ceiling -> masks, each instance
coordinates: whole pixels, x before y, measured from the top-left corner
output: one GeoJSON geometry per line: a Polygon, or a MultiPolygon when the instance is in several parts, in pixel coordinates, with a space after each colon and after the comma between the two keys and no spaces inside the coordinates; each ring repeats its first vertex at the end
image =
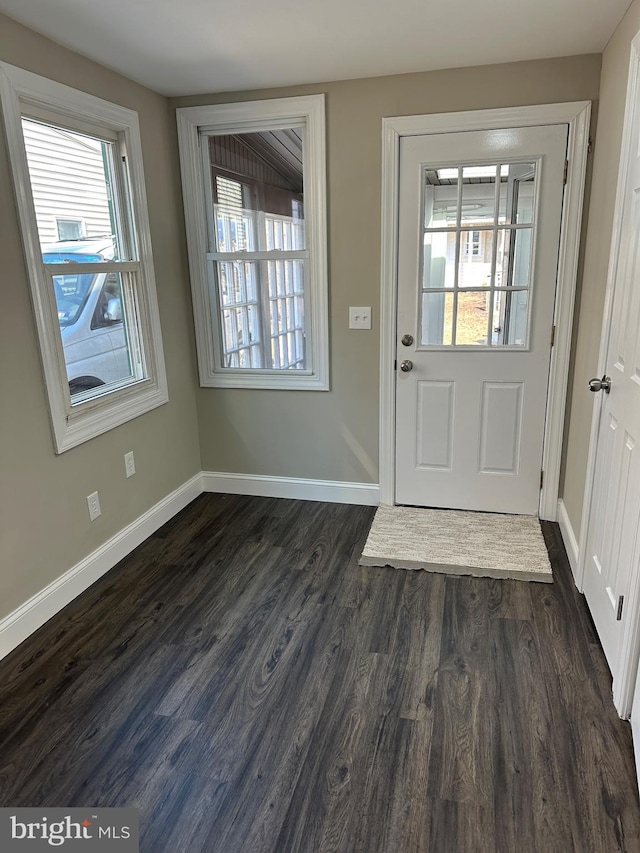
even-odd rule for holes
{"type": "Polygon", "coordinates": [[[175,95],[230,91],[543,58],[601,52],[629,5],[629,0],[430,0],[242,0],[19,0],[0,0],[0,11],[56,41],[165,95],[175,95]]]}

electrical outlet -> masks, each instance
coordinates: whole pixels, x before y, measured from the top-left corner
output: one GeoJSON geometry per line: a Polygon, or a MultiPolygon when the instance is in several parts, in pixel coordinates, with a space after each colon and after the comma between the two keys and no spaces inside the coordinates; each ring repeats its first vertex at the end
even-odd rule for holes
{"type": "Polygon", "coordinates": [[[101,509],[99,500],[99,496],[97,491],[87,496],[87,501],[89,513],[90,521],[93,521],[98,518],[101,514],[101,509]]]}
{"type": "Polygon", "coordinates": [[[372,311],[371,307],[349,307],[349,329],[371,329],[371,315],[372,311]]]}
{"type": "Polygon", "coordinates": [[[136,473],[134,454],[132,450],[124,455],[125,469],[127,479],[132,476],[136,473]]]}

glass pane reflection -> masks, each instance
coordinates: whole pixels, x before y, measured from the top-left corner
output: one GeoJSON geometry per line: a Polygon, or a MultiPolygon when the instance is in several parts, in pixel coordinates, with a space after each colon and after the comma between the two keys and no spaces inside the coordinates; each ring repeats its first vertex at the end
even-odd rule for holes
{"type": "Polygon", "coordinates": [[[446,178],[439,177],[442,170],[427,170],[425,176],[424,219],[424,228],[437,228],[455,226],[457,221],[458,187],[458,169],[448,169],[446,178]]]}
{"type": "Polygon", "coordinates": [[[456,321],[456,335],[455,339],[456,345],[462,346],[477,345],[487,345],[488,320],[490,303],[490,292],[483,292],[474,291],[470,292],[459,292],[456,321]]]}
{"type": "Polygon", "coordinates": [[[493,327],[492,344],[499,346],[526,346],[528,316],[529,290],[496,290],[494,298],[493,327]]]}
{"type": "Polygon", "coordinates": [[[496,262],[496,279],[495,286],[500,287],[525,287],[529,286],[532,240],[532,228],[513,230],[502,229],[498,231],[498,246],[496,262]]]}
{"type": "Polygon", "coordinates": [[[453,232],[432,232],[424,234],[424,249],[423,288],[427,289],[438,288],[453,288],[455,279],[455,258],[456,236],[453,232]]]}
{"type": "Polygon", "coordinates": [[[491,276],[494,234],[493,230],[483,230],[479,229],[461,233],[461,244],[458,277],[458,287],[464,288],[477,287],[489,287],[491,282],[491,276]]]}
{"type": "Polygon", "coordinates": [[[500,190],[500,196],[498,224],[530,224],[533,220],[533,209],[535,198],[536,172],[536,165],[532,163],[526,164],[509,164],[502,169],[506,169],[506,174],[502,179],[500,190]]]}
{"type": "Polygon", "coordinates": [[[453,315],[453,294],[441,292],[423,292],[422,297],[421,345],[428,346],[451,345],[452,341],[453,315]]]}
{"type": "Polygon", "coordinates": [[[495,217],[495,190],[497,166],[482,167],[487,172],[479,177],[467,177],[468,169],[463,169],[463,177],[461,211],[461,218],[460,225],[465,226],[471,225],[488,226],[493,225],[495,217]]]}

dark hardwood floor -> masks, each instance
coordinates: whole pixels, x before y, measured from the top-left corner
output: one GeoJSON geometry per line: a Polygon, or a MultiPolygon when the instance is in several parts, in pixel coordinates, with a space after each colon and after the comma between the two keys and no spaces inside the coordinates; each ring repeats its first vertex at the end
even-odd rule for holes
{"type": "Polygon", "coordinates": [[[611,701],[609,674],[584,602],[574,589],[556,525],[543,525],[554,567],[554,585],[359,567],[357,563],[374,512],[372,508],[247,497],[203,495],[0,664],[0,806],[134,806],[140,809],[144,853],[312,853],[476,853],[586,853],[640,850],[640,814],[629,725],[618,719],[611,701]]]}

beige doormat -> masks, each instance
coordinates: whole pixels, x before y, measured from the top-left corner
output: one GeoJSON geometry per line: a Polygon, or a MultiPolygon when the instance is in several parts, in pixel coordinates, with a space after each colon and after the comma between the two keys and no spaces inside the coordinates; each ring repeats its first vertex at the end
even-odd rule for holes
{"type": "Polygon", "coordinates": [[[406,569],[423,569],[429,571],[497,578],[509,578],[533,581],[552,582],[552,572],[538,517],[528,516],[389,506],[379,506],[360,560],[360,566],[389,566],[406,569]]]}

